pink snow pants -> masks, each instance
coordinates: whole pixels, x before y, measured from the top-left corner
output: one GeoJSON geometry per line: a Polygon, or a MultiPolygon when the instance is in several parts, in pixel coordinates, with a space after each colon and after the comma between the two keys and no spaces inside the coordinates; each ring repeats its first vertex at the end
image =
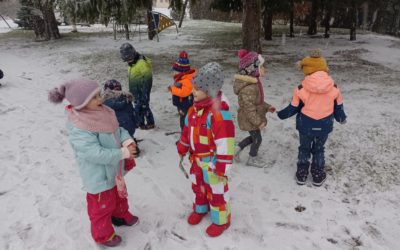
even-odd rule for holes
{"type": "Polygon", "coordinates": [[[98,243],[103,243],[109,240],[113,236],[115,232],[111,221],[111,217],[123,218],[127,221],[131,220],[133,216],[128,210],[129,209],[128,200],[125,198],[123,199],[118,196],[116,185],[114,188],[102,192],[97,194],[93,194],[87,193],[87,205],[88,213],[91,224],[91,233],[94,240],[98,243]]]}

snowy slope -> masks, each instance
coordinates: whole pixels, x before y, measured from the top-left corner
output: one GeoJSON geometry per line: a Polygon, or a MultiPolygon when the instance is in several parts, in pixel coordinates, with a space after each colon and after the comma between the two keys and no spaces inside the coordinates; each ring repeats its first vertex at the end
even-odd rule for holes
{"type": "MultiPolygon", "coordinates": [[[[359,35],[357,42],[349,42],[345,36],[334,35],[328,40],[299,37],[282,44],[280,39],[263,44],[269,74],[263,81],[267,101],[280,109],[288,105],[293,88],[299,84],[303,74],[295,69],[294,63],[305,55],[308,48],[319,47],[324,50],[333,76],[343,93],[345,109],[349,118],[345,126],[337,124],[327,143],[326,160],[331,169],[327,182],[319,189],[308,184],[300,187],[295,184],[294,177],[298,143],[298,136],[293,119],[282,122],[273,114],[268,114],[269,123],[259,152],[270,165],[266,170],[246,167],[242,164],[235,164],[230,184],[232,203],[232,224],[229,230],[217,239],[208,238],[204,232],[210,221],[208,216],[199,226],[188,226],[186,216],[190,213],[192,196],[189,182],[178,169],[178,159],[174,144],[179,135],[166,136],[164,132],[179,131],[178,116],[166,88],[171,83],[170,68],[181,48],[188,51],[192,65],[198,67],[214,59],[223,64],[226,77],[224,91],[230,101],[235,116],[238,103],[233,93],[231,81],[236,68],[235,50],[239,49],[240,37],[232,37],[227,33],[240,34],[240,24],[200,21],[185,22],[178,36],[172,27],[160,34],[160,43],[134,37],[132,43],[135,47],[153,60],[155,72],[151,105],[156,118],[157,128],[152,131],[138,131],[136,136],[144,141],[140,144],[143,154],[137,161],[137,168],[126,176],[131,211],[140,217],[140,224],[132,228],[116,228],[124,241],[118,249],[316,249],[400,249],[398,238],[400,227],[400,179],[399,158],[400,146],[399,73],[400,41],[390,37],[374,35],[359,35]],[[298,206],[306,208],[303,212],[295,211],[298,206]],[[211,26],[216,32],[210,33],[211,26]]],[[[56,106],[47,102],[47,91],[66,80],[81,76],[91,77],[101,82],[111,78],[119,79],[126,84],[126,65],[119,60],[118,49],[124,40],[112,41],[112,35],[97,31],[92,33],[66,34],[62,40],[45,43],[33,42],[31,37],[17,33],[0,34],[0,67],[5,74],[0,91],[0,216],[0,249],[96,249],[96,245],[92,242],[84,192],[66,135],[63,105],[56,106]]],[[[237,130],[237,140],[244,138],[247,134],[237,130]]]]}
{"type": "Polygon", "coordinates": [[[4,33],[8,32],[13,29],[17,28],[18,26],[17,24],[13,22],[13,20],[3,15],[4,19],[0,18],[0,33],[4,33]]]}

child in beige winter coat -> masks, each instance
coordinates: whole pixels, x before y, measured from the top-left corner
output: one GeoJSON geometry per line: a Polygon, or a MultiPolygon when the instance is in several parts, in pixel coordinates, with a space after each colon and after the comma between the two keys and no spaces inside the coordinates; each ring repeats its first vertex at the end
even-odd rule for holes
{"type": "Polygon", "coordinates": [[[275,112],[275,107],[269,104],[264,101],[264,94],[262,84],[259,78],[260,76],[264,76],[266,72],[264,65],[265,60],[260,55],[255,52],[249,52],[245,50],[240,50],[238,54],[240,59],[239,66],[239,72],[234,77],[234,92],[238,97],[239,108],[238,111],[238,118],[239,128],[244,131],[247,131],[251,134],[239,143],[235,150],[235,160],[240,163],[240,155],[243,149],[251,144],[249,156],[247,163],[248,166],[263,167],[266,165],[265,161],[258,157],[258,151],[262,141],[261,130],[266,127],[267,123],[266,112],[275,112]]]}

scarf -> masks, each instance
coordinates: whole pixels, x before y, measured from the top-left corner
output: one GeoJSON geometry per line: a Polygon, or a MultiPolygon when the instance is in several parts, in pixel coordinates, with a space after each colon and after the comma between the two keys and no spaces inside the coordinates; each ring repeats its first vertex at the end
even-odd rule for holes
{"type": "Polygon", "coordinates": [[[104,105],[99,106],[95,109],[87,109],[85,108],[81,110],[75,110],[70,104],[66,108],[68,116],[68,120],[71,122],[74,127],[92,132],[107,133],[114,133],[119,126],[115,113],[112,109],[104,105]]]}
{"type": "Polygon", "coordinates": [[[258,87],[260,92],[260,104],[263,104],[264,102],[264,92],[262,84],[258,76],[257,79],[258,83],[258,87]]]}
{"type": "Polygon", "coordinates": [[[175,82],[180,81],[178,80],[182,80],[182,78],[186,75],[194,73],[195,71],[196,70],[193,69],[189,70],[189,71],[176,74],[173,76],[175,82]]]}
{"type": "Polygon", "coordinates": [[[193,104],[195,111],[198,111],[205,108],[209,107],[213,105],[213,99],[209,97],[205,99],[200,101],[194,102],[193,104]]]}
{"type": "Polygon", "coordinates": [[[213,99],[209,97],[203,100],[196,102],[193,103],[193,106],[196,112],[197,112],[202,109],[206,108],[211,107],[215,110],[229,110],[229,107],[226,102],[222,100],[222,93],[223,92],[219,91],[216,98],[213,99]]]}

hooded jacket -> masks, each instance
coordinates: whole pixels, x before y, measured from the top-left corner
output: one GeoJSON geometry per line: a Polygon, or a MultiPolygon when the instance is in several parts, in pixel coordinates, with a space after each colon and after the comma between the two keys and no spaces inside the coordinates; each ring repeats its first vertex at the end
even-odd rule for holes
{"type": "Polygon", "coordinates": [[[257,78],[249,76],[236,74],[234,77],[234,87],[233,85],[234,92],[238,97],[238,102],[239,106],[237,120],[238,118],[239,127],[241,130],[248,131],[258,130],[261,124],[267,121],[266,114],[271,105],[265,102],[264,101],[260,102],[261,94],[258,86],[258,82],[257,78]]]}
{"type": "Polygon", "coordinates": [[[124,91],[107,90],[104,91],[102,96],[104,101],[104,105],[108,106],[114,110],[118,121],[120,126],[126,129],[130,135],[133,137],[137,125],[135,124],[137,123],[133,105],[132,104],[133,98],[132,94],[124,91]]]}
{"type": "Polygon", "coordinates": [[[287,107],[278,113],[279,119],[285,119],[297,114],[296,123],[296,128],[300,133],[313,136],[325,135],[331,132],[333,128],[333,121],[334,117],[338,122],[343,122],[347,119],[343,109],[343,101],[341,93],[338,87],[334,83],[333,79],[325,71],[318,71],[310,75],[306,76],[301,85],[295,88],[291,104],[287,107]]]}
{"type": "Polygon", "coordinates": [[[211,102],[207,105],[201,107],[191,106],[185,119],[185,125],[182,131],[181,137],[177,145],[178,153],[181,155],[185,155],[189,152],[192,157],[199,160],[198,165],[205,170],[211,169],[216,175],[222,176],[226,176],[230,170],[233,160],[235,130],[228,104],[219,97],[217,99],[219,108],[214,108],[215,102],[211,102]]]}
{"type": "Polygon", "coordinates": [[[187,110],[192,106],[193,102],[193,98],[192,94],[193,88],[193,83],[192,85],[193,78],[196,73],[196,69],[192,69],[188,71],[188,72],[176,74],[174,77],[174,84],[171,88],[172,98],[173,105],[182,110],[187,110]]]}
{"type": "Polygon", "coordinates": [[[128,69],[129,91],[135,98],[135,103],[148,103],[150,99],[150,93],[152,86],[153,77],[152,72],[152,64],[150,59],[140,55],[137,61],[130,65],[128,69]]]}
{"type": "MultiPolygon", "coordinates": [[[[108,133],[94,132],[83,130],[73,126],[69,121],[67,125],[69,140],[73,150],[85,191],[91,194],[96,194],[111,189],[116,185],[115,180],[115,176],[119,169],[120,165],[120,160],[124,165],[123,156],[121,150],[121,145],[117,142],[116,137],[122,142],[124,146],[128,145],[133,141],[126,130],[120,127],[118,127],[114,133],[108,133]]],[[[123,174],[127,173],[123,168],[123,174]]]]}

